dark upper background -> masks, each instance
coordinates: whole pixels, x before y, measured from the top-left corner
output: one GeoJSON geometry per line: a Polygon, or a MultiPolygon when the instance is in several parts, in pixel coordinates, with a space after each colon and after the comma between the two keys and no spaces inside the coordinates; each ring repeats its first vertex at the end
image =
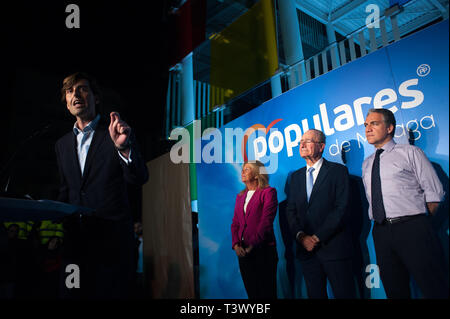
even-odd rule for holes
{"type": "MultiPolygon", "coordinates": [[[[108,115],[111,110],[119,112],[135,131],[142,153],[147,161],[169,150],[169,146],[162,138],[168,65],[167,54],[169,49],[166,24],[167,1],[97,1],[14,1],[0,12],[2,36],[1,119],[1,149],[0,154],[2,191],[9,175],[10,181],[8,191],[20,195],[28,194],[37,199],[45,198],[54,199],[57,193],[58,177],[54,148],[55,141],[73,127],[74,119],[60,101],[60,89],[63,77],[77,71],[85,71],[96,77],[103,91],[103,113],[108,115]],[[64,11],[69,3],[76,3],[80,9],[80,29],[66,29],[65,20],[69,14],[64,11]],[[47,125],[50,127],[20,147],[26,138],[47,125]],[[8,167],[8,162],[17,150],[13,160],[8,167]]],[[[132,188],[130,192],[131,203],[139,203],[140,188],[132,188]]],[[[138,210],[134,206],[135,216],[138,210]]]]}

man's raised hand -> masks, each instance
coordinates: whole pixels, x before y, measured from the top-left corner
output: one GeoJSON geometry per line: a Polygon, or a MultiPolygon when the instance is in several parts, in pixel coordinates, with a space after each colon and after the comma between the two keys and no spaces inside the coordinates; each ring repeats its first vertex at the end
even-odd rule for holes
{"type": "Polygon", "coordinates": [[[115,112],[110,112],[110,119],[109,132],[112,140],[116,148],[122,152],[128,153],[129,147],[128,141],[130,136],[131,130],[127,123],[120,119],[119,113],[115,112]]]}

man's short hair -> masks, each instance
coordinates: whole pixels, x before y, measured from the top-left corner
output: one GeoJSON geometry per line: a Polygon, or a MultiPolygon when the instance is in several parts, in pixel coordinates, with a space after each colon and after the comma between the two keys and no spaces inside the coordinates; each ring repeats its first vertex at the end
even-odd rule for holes
{"type": "Polygon", "coordinates": [[[317,138],[317,142],[321,143],[326,144],[326,138],[325,134],[321,131],[316,129],[311,129],[311,131],[314,131],[317,138]]]}
{"type": "Polygon", "coordinates": [[[61,100],[65,105],[66,101],[66,90],[67,90],[74,86],[78,81],[83,80],[87,80],[92,91],[97,98],[100,103],[101,99],[101,94],[100,87],[99,87],[95,78],[88,74],[83,72],[77,72],[68,76],[63,80],[63,84],[61,90],[61,100]]]}
{"type": "Polygon", "coordinates": [[[382,114],[384,122],[385,122],[388,127],[391,125],[393,125],[393,130],[390,134],[392,138],[393,138],[395,134],[396,124],[396,120],[394,115],[390,110],[381,108],[372,108],[368,110],[368,115],[372,113],[377,113],[382,114]]]}

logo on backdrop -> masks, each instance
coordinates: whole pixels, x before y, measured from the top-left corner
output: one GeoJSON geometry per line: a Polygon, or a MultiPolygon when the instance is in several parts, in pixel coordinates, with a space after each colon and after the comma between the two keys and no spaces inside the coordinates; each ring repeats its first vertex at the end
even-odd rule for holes
{"type": "MultiPolygon", "coordinates": [[[[331,113],[326,103],[319,104],[319,113],[312,116],[312,121],[315,129],[323,131],[326,136],[330,136],[338,132],[343,132],[353,128],[364,124],[365,119],[365,115],[362,110],[362,106],[366,105],[370,108],[381,108],[391,106],[387,108],[395,114],[400,108],[405,110],[415,108],[423,103],[424,99],[424,93],[417,87],[419,83],[419,78],[412,78],[401,83],[397,92],[389,87],[378,91],[373,97],[365,96],[356,99],[350,104],[342,104],[332,109],[332,113],[336,116],[334,121],[330,121],[329,113],[331,113]],[[409,99],[398,104],[398,94],[399,96],[409,99]]],[[[255,159],[259,160],[266,155],[268,149],[272,153],[278,153],[286,147],[287,157],[293,157],[293,148],[297,146],[303,133],[309,130],[311,119],[306,118],[301,121],[301,125],[294,123],[287,126],[282,133],[271,129],[269,135],[256,137],[253,141],[252,149],[255,155],[255,159]]],[[[433,114],[424,116],[420,119],[415,119],[408,121],[405,125],[402,123],[397,124],[395,137],[407,136],[411,132],[414,136],[414,140],[418,140],[421,136],[420,128],[427,130],[435,126],[433,114]]],[[[346,152],[350,151],[350,143],[347,141],[341,141],[337,140],[328,146],[328,151],[331,156],[339,155],[340,151],[346,152]]],[[[358,146],[360,149],[367,140],[364,135],[357,132],[355,137],[358,142],[358,146]]],[[[247,159],[246,144],[249,136],[246,136],[242,141],[243,157],[247,159]]],[[[424,64],[418,67],[424,75],[430,69],[428,65],[424,64]]],[[[255,124],[250,128],[265,128],[260,124],[255,124]]],[[[277,123],[283,119],[278,119],[270,124],[267,128],[272,127],[274,122],[277,123]]],[[[254,132],[249,130],[250,134],[254,132]]]]}
{"type": "Polygon", "coordinates": [[[416,72],[418,76],[423,77],[427,76],[430,73],[431,69],[429,65],[427,64],[422,64],[417,68],[416,72]]]}
{"type": "MultiPolygon", "coordinates": [[[[275,119],[266,126],[260,123],[252,125],[244,131],[242,128],[224,128],[225,136],[224,140],[220,129],[208,128],[201,132],[201,121],[193,121],[193,137],[186,128],[177,128],[171,131],[170,139],[179,141],[171,147],[170,156],[173,163],[191,163],[191,156],[193,163],[242,163],[249,160],[258,160],[270,166],[266,166],[268,174],[276,172],[278,163],[278,154],[285,149],[288,157],[294,156],[293,149],[299,145],[302,134],[312,128],[323,131],[326,136],[331,136],[338,132],[344,132],[364,124],[365,115],[362,108],[387,108],[395,114],[399,109],[406,110],[412,109],[421,105],[426,97],[419,87],[419,80],[429,74],[431,69],[428,64],[421,64],[416,71],[420,78],[413,78],[403,81],[396,90],[388,87],[380,90],[372,96],[365,96],[359,97],[347,104],[341,104],[331,109],[326,102],[320,103],[318,112],[310,118],[305,118],[298,122],[289,124],[281,131],[274,126],[284,120],[280,118],[275,119]],[[238,156],[240,150],[242,156],[238,156]],[[202,145],[202,141],[207,143],[202,145]]],[[[417,140],[422,136],[420,129],[427,130],[436,126],[433,113],[419,118],[409,120],[406,124],[402,123],[397,124],[395,136],[397,138],[404,136],[417,140]]],[[[351,150],[349,141],[336,138],[326,147],[329,155],[334,156],[351,150]]],[[[356,132],[355,137],[359,148],[363,147],[367,140],[364,133],[356,132]]]]}

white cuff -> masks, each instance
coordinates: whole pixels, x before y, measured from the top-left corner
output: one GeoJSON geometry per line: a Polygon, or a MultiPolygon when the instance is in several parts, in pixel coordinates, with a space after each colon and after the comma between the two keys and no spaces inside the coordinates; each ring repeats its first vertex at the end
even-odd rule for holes
{"type": "Polygon", "coordinates": [[[131,147],[130,149],[128,159],[123,156],[119,150],[118,153],[121,159],[128,165],[132,162],[131,155],[131,147]]]}
{"type": "Polygon", "coordinates": [[[303,231],[299,231],[296,235],[296,238],[297,242],[300,236],[301,235],[305,233],[303,231]]]}

